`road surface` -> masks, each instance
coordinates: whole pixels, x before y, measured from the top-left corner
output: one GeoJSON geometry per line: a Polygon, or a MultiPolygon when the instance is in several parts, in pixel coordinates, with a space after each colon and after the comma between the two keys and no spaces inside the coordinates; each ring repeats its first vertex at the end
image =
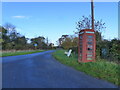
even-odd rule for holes
{"type": "Polygon", "coordinates": [[[70,67],[64,65],[55,60],[52,56],[51,53],[55,51],[53,50],[49,51],[48,51],[37,53],[25,55],[14,56],[4,57],[3,60],[3,66],[2,70],[3,70],[2,76],[3,81],[2,84],[3,88],[114,88],[118,87],[108,82],[94,78],[83,73],[75,70],[70,67]]]}

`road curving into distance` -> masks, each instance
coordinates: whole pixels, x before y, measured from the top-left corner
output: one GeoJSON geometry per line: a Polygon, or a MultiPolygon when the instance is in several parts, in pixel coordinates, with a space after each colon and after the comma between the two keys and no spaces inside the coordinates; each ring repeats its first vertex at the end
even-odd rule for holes
{"type": "Polygon", "coordinates": [[[113,84],[103,80],[100,80],[85,74],[82,72],[77,71],[71,68],[60,63],[53,58],[51,53],[55,51],[56,50],[49,50],[51,51],[47,51],[38,53],[23,55],[13,56],[3,57],[2,60],[2,80],[3,78],[2,84],[3,88],[116,88],[118,87],[113,84]]]}

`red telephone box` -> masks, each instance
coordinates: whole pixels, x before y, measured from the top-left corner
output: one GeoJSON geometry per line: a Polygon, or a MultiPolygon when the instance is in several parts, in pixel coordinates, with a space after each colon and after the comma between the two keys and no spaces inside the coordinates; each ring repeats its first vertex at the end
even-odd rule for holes
{"type": "Polygon", "coordinates": [[[83,29],[85,30],[81,30],[79,33],[79,37],[78,50],[78,62],[91,62],[95,61],[95,56],[96,52],[95,54],[96,48],[96,44],[95,31],[92,29],[83,29]]]}

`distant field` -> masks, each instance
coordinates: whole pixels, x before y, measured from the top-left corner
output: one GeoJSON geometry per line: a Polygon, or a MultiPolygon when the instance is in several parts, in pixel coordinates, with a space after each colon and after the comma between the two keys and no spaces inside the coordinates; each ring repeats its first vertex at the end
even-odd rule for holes
{"type": "Polygon", "coordinates": [[[67,65],[74,68],[75,69],[79,71],[85,72],[87,74],[95,77],[101,79],[106,80],[120,86],[120,81],[117,79],[119,79],[119,75],[120,65],[116,64],[117,63],[110,62],[103,60],[99,59],[95,61],[97,62],[80,63],[77,62],[77,55],[75,55],[73,54],[70,58],[65,55],[64,52],[66,50],[57,50],[57,51],[53,53],[53,55],[57,60],[63,64],[67,65]]]}
{"type": "Polygon", "coordinates": [[[0,54],[1,52],[0,57],[11,56],[21,55],[30,54],[40,52],[46,51],[44,50],[20,50],[16,51],[14,50],[10,50],[8,51],[4,51],[0,52],[0,54]]]}

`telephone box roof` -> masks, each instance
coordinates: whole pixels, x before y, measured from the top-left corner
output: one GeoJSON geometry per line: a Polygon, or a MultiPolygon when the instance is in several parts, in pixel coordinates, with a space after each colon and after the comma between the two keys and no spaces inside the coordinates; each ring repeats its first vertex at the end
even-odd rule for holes
{"type": "Polygon", "coordinates": [[[92,29],[84,29],[80,30],[80,32],[87,31],[96,32],[92,29]]]}

